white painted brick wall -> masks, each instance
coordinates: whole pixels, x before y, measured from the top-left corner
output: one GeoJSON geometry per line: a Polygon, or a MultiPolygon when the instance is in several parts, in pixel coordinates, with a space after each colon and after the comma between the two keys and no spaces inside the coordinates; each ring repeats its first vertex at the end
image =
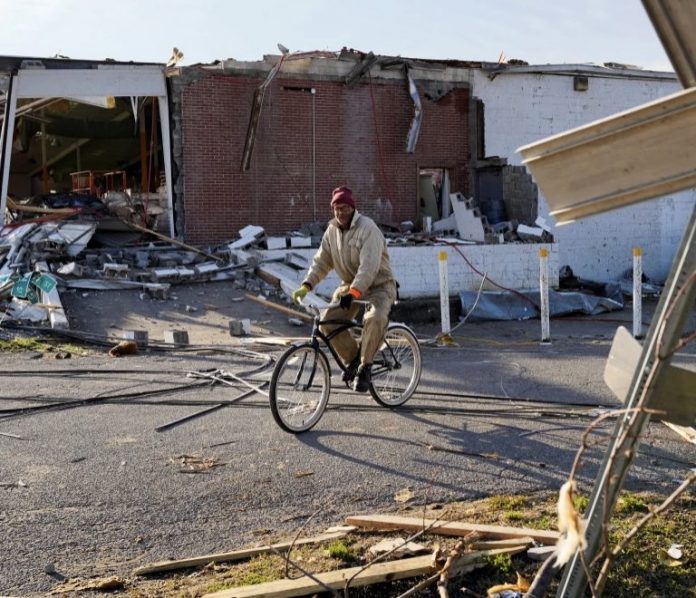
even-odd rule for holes
{"type": "MultiPolygon", "coordinates": [[[[521,164],[521,157],[515,152],[518,147],[668,95],[682,88],[676,80],[638,80],[623,78],[610,79],[590,76],[588,92],[573,91],[573,76],[522,74],[500,74],[492,80],[479,71],[474,71],[473,94],[484,102],[486,155],[506,157],[510,164],[521,164]]],[[[662,282],[667,276],[675,253],[696,201],[696,190],[692,190],[641,203],[558,227],[554,226],[546,200],[540,191],[539,212],[554,228],[555,239],[559,246],[559,265],[569,264],[577,276],[600,281],[613,281],[632,266],[631,247],[640,246],[644,250],[643,267],[646,276],[662,282]]]]}
{"type": "MultiPolygon", "coordinates": [[[[400,284],[400,294],[403,299],[439,297],[439,268],[438,255],[440,251],[447,251],[448,274],[450,294],[454,295],[463,290],[477,291],[481,283],[481,276],[473,271],[461,254],[479,271],[489,275],[483,290],[499,290],[492,282],[513,290],[534,289],[539,288],[539,249],[543,247],[549,249],[549,282],[552,287],[558,286],[558,244],[511,244],[497,245],[460,245],[456,248],[449,246],[407,247],[388,247],[393,270],[400,284]]],[[[329,297],[340,282],[333,271],[317,288],[318,293],[329,297]]],[[[316,250],[296,249],[294,253],[300,254],[311,260],[316,250]]],[[[272,257],[280,255],[278,251],[265,251],[265,255],[272,257]]],[[[298,273],[299,285],[305,273],[298,273]]]]}

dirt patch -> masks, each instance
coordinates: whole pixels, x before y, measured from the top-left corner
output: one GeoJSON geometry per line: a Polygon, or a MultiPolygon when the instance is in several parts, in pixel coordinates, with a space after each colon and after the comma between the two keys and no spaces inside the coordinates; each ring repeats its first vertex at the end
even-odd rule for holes
{"type": "MultiPolygon", "coordinates": [[[[638,595],[663,596],[691,596],[696,583],[696,561],[690,548],[696,541],[696,497],[686,494],[671,508],[667,517],[654,519],[634,540],[615,564],[605,590],[605,595],[620,598],[633,598],[638,595]],[[665,553],[672,543],[684,544],[682,559],[669,559],[665,553]]],[[[230,563],[211,563],[206,566],[152,576],[127,578],[123,589],[110,593],[115,596],[147,597],[184,596],[195,597],[229,588],[271,581],[300,575],[283,557],[275,554],[262,554],[244,562],[230,563]]],[[[556,494],[541,493],[527,496],[496,496],[481,500],[425,507],[405,507],[399,514],[407,516],[541,529],[554,529],[556,494]]],[[[365,565],[374,558],[368,549],[386,538],[407,538],[407,532],[378,533],[358,530],[338,541],[294,547],[289,558],[308,572],[315,573],[365,565]]],[[[523,552],[514,556],[502,555],[485,558],[482,568],[451,580],[450,595],[485,596],[488,588],[496,584],[518,582],[518,574],[527,580],[532,580],[541,563],[530,559],[523,552]]],[[[647,494],[624,494],[617,507],[611,530],[612,541],[619,539],[654,505],[659,504],[660,498],[647,494]]],[[[398,595],[419,582],[422,578],[351,589],[351,597],[375,598],[398,595]]],[[[427,533],[415,539],[431,552],[439,548],[446,552],[459,540],[427,533]]],[[[439,596],[433,586],[419,595],[430,597],[439,596]]],[[[264,541],[273,542],[289,539],[271,537],[264,541]]]]}
{"type": "MultiPolygon", "coordinates": [[[[184,330],[188,332],[189,343],[197,345],[240,344],[243,337],[230,336],[229,323],[231,319],[249,319],[251,323],[251,336],[309,336],[310,325],[295,326],[289,323],[289,316],[273,309],[260,304],[247,297],[248,291],[234,282],[221,281],[196,284],[172,286],[166,299],[153,298],[148,292],[138,290],[104,291],[75,290],[61,294],[71,330],[120,340],[124,330],[145,330],[151,342],[164,342],[164,333],[168,330],[184,330]]],[[[279,304],[283,300],[275,299],[279,304]]]]}

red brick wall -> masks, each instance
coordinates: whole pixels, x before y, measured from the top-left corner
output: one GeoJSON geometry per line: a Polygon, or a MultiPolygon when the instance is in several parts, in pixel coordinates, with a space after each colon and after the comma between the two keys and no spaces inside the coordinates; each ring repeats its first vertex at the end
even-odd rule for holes
{"type": "Polygon", "coordinates": [[[422,98],[423,120],[415,154],[406,154],[405,145],[414,110],[405,82],[374,80],[349,88],[335,81],[304,81],[276,78],[267,89],[257,131],[250,170],[242,173],[241,164],[253,95],[262,79],[216,74],[188,85],[182,94],[184,240],[194,243],[213,243],[235,238],[239,229],[248,224],[262,225],[269,234],[295,230],[305,223],[330,219],[329,199],[332,188],[345,184],[352,188],[360,210],[381,222],[397,222],[418,217],[418,170],[424,167],[449,166],[452,189],[468,193],[469,140],[468,135],[469,91],[463,88],[455,89],[435,103],[422,98]],[[315,204],[312,191],[312,93],[288,88],[314,88],[316,140],[315,204]]]}

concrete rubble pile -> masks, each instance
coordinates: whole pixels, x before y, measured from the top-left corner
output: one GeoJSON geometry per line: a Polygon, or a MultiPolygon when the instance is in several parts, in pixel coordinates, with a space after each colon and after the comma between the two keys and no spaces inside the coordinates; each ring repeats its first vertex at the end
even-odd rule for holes
{"type": "Polygon", "coordinates": [[[55,328],[68,328],[68,322],[61,303],[59,293],[72,289],[111,290],[136,289],[148,292],[155,298],[165,299],[172,284],[235,280],[250,291],[270,295],[274,289],[254,276],[254,268],[263,261],[260,256],[234,249],[231,244],[224,245],[209,253],[192,248],[183,249],[174,244],[163,242],[114,248],[87,248],[98,226],[93,222],[86,223],[73,221],[30,222],[21,225],[7,226],[0,231],[0,321],[31,322],[37,324],[48,323],[55,328]]]}

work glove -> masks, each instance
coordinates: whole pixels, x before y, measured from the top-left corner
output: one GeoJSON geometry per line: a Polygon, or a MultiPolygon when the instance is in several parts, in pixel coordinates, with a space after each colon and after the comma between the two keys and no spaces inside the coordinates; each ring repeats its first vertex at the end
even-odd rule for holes
{"type": "Polygon", "coordinates": [[[342,309],[346,310],[350,309],[351,306],[354,299],[353,295],[349,293],[342,295],[339,300],[339,304],[342,309]]]}
{"type": "Polygon", "coordinates": [[[304,285],[292,292],[292,298],[294,302],[299,304],[305,298],[309,291],[308,287],[304,285]]]}

